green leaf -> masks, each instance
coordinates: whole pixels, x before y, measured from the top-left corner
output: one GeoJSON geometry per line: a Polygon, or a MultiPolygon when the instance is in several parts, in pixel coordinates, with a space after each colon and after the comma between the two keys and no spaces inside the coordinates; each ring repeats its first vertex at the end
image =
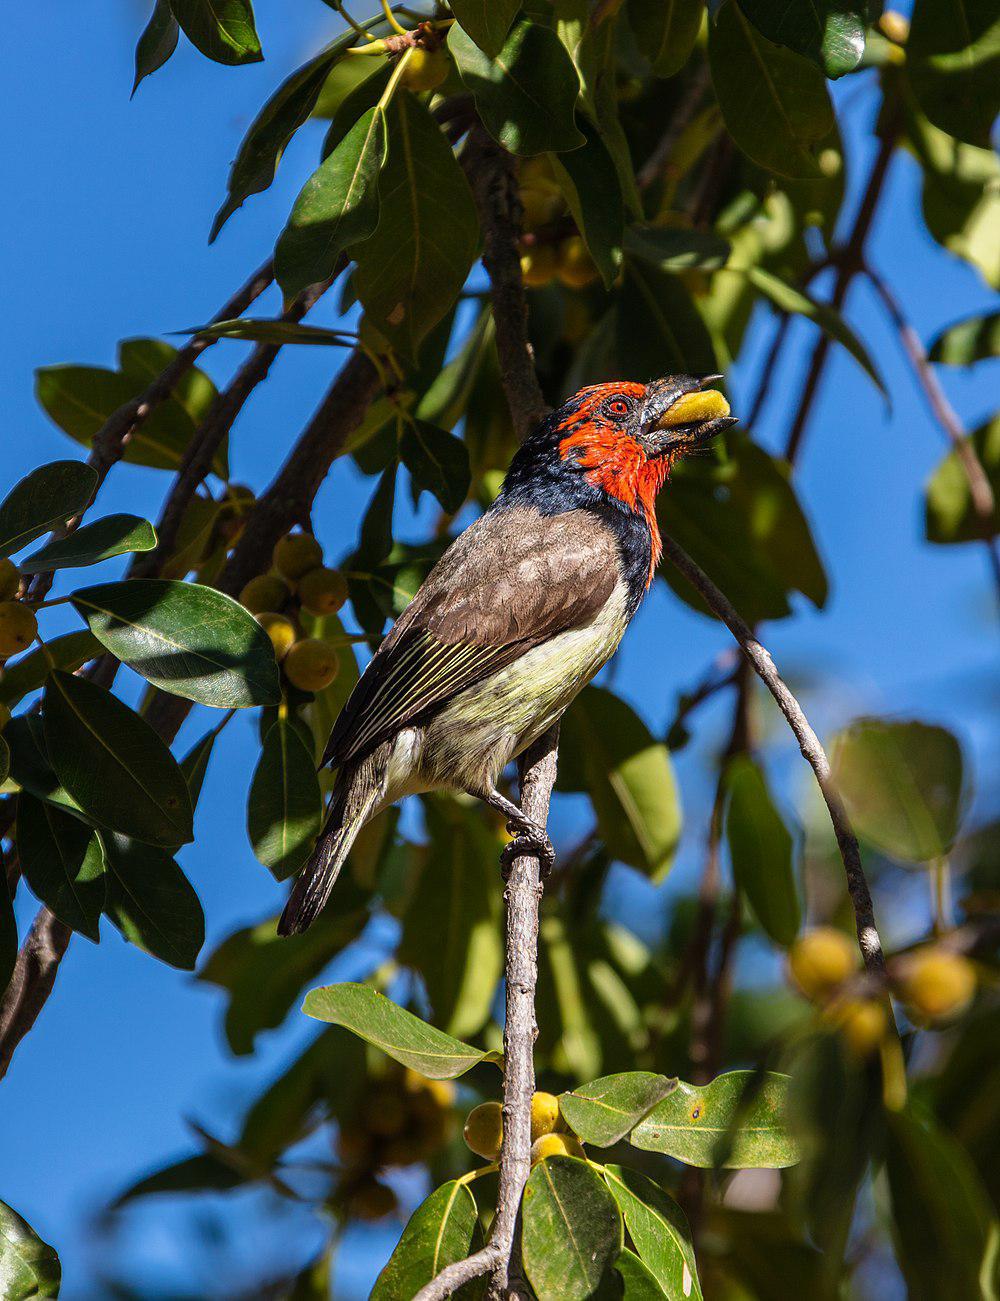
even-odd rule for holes
{"type": "Polygon", "coordinates": [[[587,142],[575,123],[574,112],[580,86],[578,75],[560,39],[548,28],[525,19],[514,25],[498,54],[492,59],[483,52],[458,24],[449,32],[448,43],[466,88],[473,93],[479,114],[488,132],[509,151],[520,156],[573,150],[587,142]]]}
{"type": "Polygon", "coordinates": [[[793,942],[801,924],[801,914],[793,869],[791,836],[775,806],[762,771],[749,756],[737,756],[725,768],[725,785],[728,796],[725,825],[735,883],[747,898],[760,924],[771,939],[786,948],[793,942]]]}
{"type": "Polygon", "coordinates": [[[451,433],[426,421],[415,418],[405,422],[399,445],[400,460],[411,474],[416,491],[430,491],[448,515],[456,514],[468,495],[471,479],[468,451],[463,441],[451,433]]]}
{"type": "Polygon", "coordinates": [[[204,1153],[173,1161],[145,1176],[118,1195],[111,1205],[111,1209],[117,1209],[140,1197],[162,1193],[171,1194],[207,1191],[218,1192],[231,1190],[246,1183],[245,1177],[212,1154],[204,1153]]]}
{"type": "Polygon", "coordinates": [[[503,968],[500,897],[497,882],[497,862],[501,846],[477,815],[451,801],[426,799],[424,805],[431,846],[404,918],[404,930],[398,953],[399,961],[416,968],[423,976],[436,1023],[454,1035],[476,1034],[488,1018],[503,968]]]}
{"type": "Polygon", "coordinates": [[[517,0],[455,0],[451,8],[459,24],[477,46],[492,59],[501,52],[511,24],[520,6],[517,0]]]}
{"type": "Polygon", "coordinates": [[[968,318],[941,332],[930,346],[929,355],[931,361],[948,365],[966,367],[980,360],[1000,356],[1000,311],[990,314],[968,318]]]}
{"type": "Polygon", "coordinates": [[[126,705],[93,682],[56,669],[46,682],[43,706],[45,744],[54,772],[67,791],[96,822],[154,845],[175,846],[193,840],[191,802],[185,781],[172,755],[155,731],[126,705]]]}
{"type": "MultiPolygon", "coordinates": [[[[760,267],[746,267],[746,275],[753,285],[764,294],[782,311],[800,314],[815,323],[834,340],[847,349],[884,395],[887,391],[879,373],[867,349],[841,315],[828,305],[816,301],[775,274],[760,267]]],[[[726,268],[736,270],[741,268],[726,268]]]]}
{"type": "Polygon", "coordinates": [[[768,1071],[761,1077],[747,1070],[725,1073],[703,1087],[682,1083],[639,1123],[630,1135],[630,1143],[643,1150],[662,1152],[696,1167],[753,1168],[784,1168],[798,1162],[797,1146],[784,1124],[789,1077],[768,1071]]]}
{"type": "Polygon", "coordinates": [[[80,589],[73,596],[72,603],[104,646],[153,685],[171,693],[220,709],[276,704],[280,698],[280,680],[270,640],[255,619],[237,601],[207,586],[173,580],[137,579],[80,589]]]}
{"type": "Polygon", "coordinates": [[[407,91],[395,96],[387,113],[388,155],[378,182],[379,193],[392,199],[382,204],[376,232],[355,250],[358,267],[355,279],[357,294],[372,324],[409,360],[413,360],[424,337],[453,304],[471,268],[479,244],[479,223],[469,186],[444,135],[424,105],[407,91]]]}
{"type": "Polygon", "coordinates": [[[275,274],[286,298],[335,274],[342,252],[372,235],[379,222],[379,174],[387,158],[387,129],[385,111],[379,105],[366,111],[306,183],[298,197],[275,249],[275,274]]]}
{"type": "Polygon", "coordinates": [[[0,787],[6,782],[10,773],[10,749],[8,743],[0,735],[0,787]]]}
{"type": "Polygon", "coordinates": [[[0,1293],[5,1301],[26,1301],[30,1298],[54,1298],[59,1295],[61,1280],[61,1267],[56,1250],[44,1242],[24,1219],[5,1203],[0,1202],[0,1293]]]}
{"type": "Polygon", "coordinates": [[[772,42],[790,49],[814,62],[828,78],[837,78],[855,70],[864,55],[868,5],[864,0],[807,0],[790,6],[779,0],[739,0],[740,7],[756,28],[772,42]]]}
{"type": "Polygon", "coordinates": [[[192,806],[196,809],[211,756],[219,731],[218,727],[212,729],[200,739],[180,762],[179,766],[189,790],[192,806]]]}
{"type": "Polygon", "coordinates": [[[624,1249],[615,1260],[614,1268],[621,1278],[623,1286],[622,1301],[663,1301],[665,1295],[652,1273],[633,1251],[624,1249]]]}
{"type": "Polygon", "coordinates": [[[213,242],[230,216],[252,195],[266,190],[272,183],[281,157],[293,135],[310,117],[332,68],[356,36],[352,31],[310,60],[283,82],[257,115],[242,142],[229,174],[227,198],[215,216],[209,237],[209,243],[213,242]]]}
{"type": "Polygon", "coordinates": [[[134,96],[142,80],[163,66],[173,54],[179,38],[179,26],[173,14],[168,0],[155,0],[153,11],[137,44],[135,55],[135,72],[131,95],[134,96]]]}
{"type": "Polygon", "coordinates": [[[85,935],[95,942],[99,942],[99,918],[104,905],[106,887],[103,852],[97,835],[80,820],[22,792],[18,799],[17,824],[17,843],[21,869],[32,891],[64,924],[85,935]]]}
{"type": "Polygon", "coordinates": [[[681,70],[688,60],[698,35],[705,8],[704,0],[627,0],[627,16],[642,55],[649,61],[655,76],[664,78],[672,76],[681,70]]]}
{"type": "Polygon", "coordinates": [[[247,809],[248,834],[257,860],[270,869],[277,880],[284,880],[298,870],[306,860],[319,833],[322,819],[322,799],[313,756],[289,721],[281,718],[266,733],[259,761],[252,778],[247,809]]]}
{"type": "Polygon", "coordinates": [[[984,470],[993,490],[994,506],[992,517],[984,523],[973,505],[967,476],[956,451],[952,449],[937,466],[926,488],[925,505],[925,529],[928,540],[940,544],[951,544],[982,540],[984,536],[995,536],[1000,530],[1000,416],[997,416],[967,436],[984,470]]]}
{"type": "Polygon", "coordinates": [[[700,231],[655,227],[633,226],[626,232],[625,245],[627,252],[664,271],[679,271],[695,269],[716,270],[725,266],[732,251],[729,241],[713,231],[700,231]]]}
{"type": "Polygon", "coordinates": [[[616,1202],[598,1174],[583,1161],[569,1157],[551,1157],[538,1162],[531,1171],[524,1193],[522,1208],[522,1249],[525,1272],[539,1301],[587,1301],[593,1297],[622,1246],[622,1221],[616,1202]]]}
{"type": "Polygon", "coordinates": [[[618,363],[623,374],[653,376],[669,373],[706,374],[717,370],[715,353],[707,328],[680,277],[666,273],[630,255],[625,260],[625,274],[618,301],[616,335],[618,363]]]}
{"type": "Polygon", "coordinates": [[[341,1025],[382,1050],[399,1062],[432,1079],[456,1078],[483,1061],[500,1062],[500,1053],[478,1050],[428,1025],[369,986],[355,983],[345,983],[312,990],[306,997],[302,1011],[318,1020],[341,1025]]]}
{"type": "Polygon", "coordinates": [[[575,221],[606,287],[610,289],[621,267],[625,212],[618,173],[613,160],[597,129],[585,120],[581,125],[587,142],[582,147],[560,155],[552,154],[551,161],[554,173],[575,221]]]}
{"type": "Polygon", "coordinates": [[[607,1147],[619,1141],[664,1097],[676,1087],[678,1080],[646,1071],[632,1071],[603,1077],[559,1095],[560,1110],[574,1132],[586,1143],[607,1147]]]}
{"type": "Polygon", "coordinates": [[[290,345],[351,346],[357,341],[352,333],[277,319],[237,318],[192,328],[189,333],[201,338],[231,339],[284,346],[290,345]]]}
{"type": "Polygon", "coordinates": [[[907,1295],[915,1301],[939,1301],[943,1298],[974,1298],[995,1296],[997,1238],[1000,1231],[996,1216],[967,1152],[928,1117],[910,1109],[888,1114],[886,1161],[895,1232],[897,1257],[907,1284],[907,1295]]]}
{"type": "MultiPolygon", "coordinates": [[[[0,991],[6,991],[15,968],[18,955],[18,936],[16,919],[5,874],[0,881],[0,991]]],[[[0,748],[6,749],[6,744],[0,736],[0,748]]]]}
{"type": "Polygon", "coordinates": [[[770,171],[793,178],[819,176],[813,148],[834,128],[834,117],[823,73],[810,61],[765,39],[747,19],[736,0],[728,0],[709,29],[709,58],[714,86],[726,126],[738,146],[751,160],[770,171]]]}
{"type": "Polygon", "coordinates": [[[699,1301],[702,1296],[689,1224],[680,1205],[644,1174],[618,1165],[605,1166],[604,1176],[625,1220],[625,1225],[643,1263],[647,1266],[666,1296],[690,1298],[699,1301]]]}
{"type": "Polygon", "coordinates": [[[589,686],[578,696],[564,719],[564,749],[580,757],[579,771],[568,770],[559,784],[564,789],[587,789],[594,807],[600,836],[612,856],[649,874],[655,880],[661,879],[669,868],[680,837],[682,821],[679,797],[667,747],[655,741],[644,723],[627,704],[603,688],[589,686]]]}
{"type": "Polygon", "coordinates": [[[169,0],[175,17],[187,37],[200,52],[214,61],[229,65],[238,65],[260,61],[263,57],[254,21],[254,13],[251,0],[169,0]]]}
{"type": "MultiPolygon", "coordinates": [[[[120,372],[138,386],[144,388],[157,379],[166,368],[177,361],[179,350],[160,338],[134,337],[119,342],[118,355],[120,372]]],[[[178,406],[196,423],[200,423],[208,414],[219,393],[214,382],[206,372],[197,366],[190,366],[177,381],[172,390],[170,399],[163,405],[171,419],[178,406]]],[[[226,460],[226,445],[224,441],[212,464],[213,472],[223,478],[228,478],[228,466],[226,460]]]]}
{"type": "Polygon", "coordinates": [[[81,629],[47,641],[45,646],[19,658],[14,664],[6,667],[0,682],[0,703],[12,707],[28,694],[42,687],[52,666],[72,671],[101,653],[101,645],[89,630],[81,629]]]}
{"type": "Polygon", "coordinates": [[[205,924],[202,908],[197,895],[177,863],[164,851],[112,832],[101,832],[108,874],[105,910],[111,921],[129,942],[167,963],[182,970],[194,970],[198,955],[204,942],[205,924]]]}
{"type": "Polygon", "coordinates": [[[88,505],[97,486],[97,474],[92,468],[79,461],[58,461],[40,467],[18,482],[0,504],[0,558],[13,554],[42,534],[64,524],[88,505]]]}
{"type": "Polygon", "coordinates": [[[377,1279],[369,1301],[392,1301],[413,1296],[448,1265],[467,1257],[479,1244],[476,1240],[481,1237],[476,1203],[469,1186],[453,1180],[436,1189],[413,1213],[392,1255],[377,1279]]]}
{"type": "Polygon", "coordinates": [[[908,78],[923,111],[936,127],[969,144],[990,149],[992,129],[1000,106],[1000,15],[992,0],[923,0],[915,5],[906,46],[908,78]]]}
{"type": "Polygon", "coordinates": [[[891,856],[921,864],[947,854],[956,840],[967,800],[962,750],[957,737],[947,729],[917,721],[888,720],[871,717],[858,719],[835,738],[833,748],[834,776],[858,834],[891,856]]]}
{"type": "Polygon", "coordinates": [[[65,568],[85,567],[121,554],[150,551],[156,546],[156,531],[149,521],[130,514],[116,514],[83,526],[67,537],[50,542],[21,562],[18,567],[22,573],[36,573],[65,568]]]}
{"type": "Polygon", "coordinates": [[[50,764],[45,742],[42,718],[37,713],[24,713],[12,719],[2,734],[10,752],[10,777],[19,788],[78,817],[90,825],[90,820],[70,794],[60,784],[50,764]]]}

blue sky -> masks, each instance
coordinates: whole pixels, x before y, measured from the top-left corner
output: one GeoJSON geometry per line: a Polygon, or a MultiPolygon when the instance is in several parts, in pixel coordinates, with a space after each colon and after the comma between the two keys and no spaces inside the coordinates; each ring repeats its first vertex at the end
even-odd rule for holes
{"type": "MultiPolygon", "coordinates": [[[[336,30],[336,17],[319,2],[257,5],[266,63],[232,71],[209,63],[186,47],[129,102],[134,42],[145,20],[145,5],[113,0],[72,24],[61,5],[47,1],[8,12],[0,59],[6,106],[0,125],[8,198],[0,213],[4,269],[2,410],[5,478],[11,482],[40,462],[77,454],[32,399],[34,367],[61,362],[110,365],[119,338],[166,333],[207,318],[266,255],[318,149],[321,128],[303,131],[287,152],[274,187],[234,216],[213,248],[205,240],[235,149],[255,111],[278,82],[336,30]]],[[[313,1032],[299,1019],[267,1036],[253,1061],[234,1061],[222,1041],[219,994],[131,949],[107,926],[100,948],[74,938],[49,1004],[3,1083],[0,1192],[62,1252],[67,1299],[101,1296],[100,1270],[111,1257],[145,1288],[212,1296],[221,1266],[237,1282],[240,1270],[305,1261],[320,1235],[297,1215],[286,1221],[256,1194],[231,1203],[208,1201],[196,1214],[209,1272],[194,1275],[175,1228],[190,1225],[189,1209],[161,1202],[128,1218],[116,1243],[94,1235],[92,1214],[140,1172],[189,1148],[185,1117],[197,1117],[225,1137],[233,1132],[243,1106],[313,1032]],[[253,1253],[238,1250],[251,1232],[253,1253]]],[[[823,734],[860,712],[887,712],[944,722],[958,730],[979,778],[996,768],[996,625],[984,560],[976,547],[934,548],[922,541],[921,490],[945,447],[869,289],[855,286],[847,310],[879,360],[893,396],[892,415],[852,360],[838,350],[825,378],[797,474],[797,487],[832,579],[828,606],[766,628],[766,639],[786,675],[803,681],[806,708],[823,734]]],[[[206,907],[209,951],[226,933],[277,908],[281,892],[249,852],[241,799],[255,754],[254,723],[241,717],[222,735],[199,809],[198,840],[181,858],[206,907]]],[[[901,157],[894,164],[870,252],[923,337],[994,299],[972,270],[937,249],[919,223],[916,165],[901,157]]],[[[614,683],[657,729],[671,716],[678,692],[700,678],[712,656],[729,647],[726,630],[689,611],[658,584],[627,637],[614,683]]],[[[326,349],[286,349],[236,427],[231,455],[236,479],[265,483],[324,391],[339,357],[326,349]]],[[[705,757],[725,725],[726,706],[706,709],[678,768],[688,820],[685,843],[673,876],[661,893],[621,872],[612,882],[611,903],[618,910],[640,903],[659,917],[672,894],[690,883],[706,812],[705,757]]],[[[348,551],[372,483],[341,461],[316,501],[315,525],[332,561],[348,551]]],[[[814,335],[800,324],[755,434],[770,450],[780,447],[814,335]]],[[[844,110],[853,194],[869,160],[873,88],[851,78],[837,93],[844,110]]],[[[118,467],[101,493],[100,507],[156,514],[167,479],[161,472],[118,467]]],[[[337,1295],[363,1295],[398,1227],[356,1234],[342,1256],[337,1295]]],[[[970,429],[991,413],[998,371],[995,362],[970,374],[944,374],[945,387],[970,429]]],[[[776,731],[772,762],[786,808],[800,807],[808,782],[790,738],[776,731]]],[[[758,330],[731,380],[735,411],[751,391],[767,332],[758,330]]],[[[205,367],[222,383],[244,356],[244,345],[222,344],[208,354],[205,367]]],[[[579,825],[579,806],[567,799],[554,810],[556,839],[569,840],[579,825]]],[[[17,914],[26,927],[36,906],[22,887],[17,914]]],[[[322,303],[311,320],[333,324],[333,303],[322,303]]],[[[995,809],[996,790],[978,793],[977,810],[995,809]]],[[[260,311],[277,309],[273,290],[260,311]]]]}

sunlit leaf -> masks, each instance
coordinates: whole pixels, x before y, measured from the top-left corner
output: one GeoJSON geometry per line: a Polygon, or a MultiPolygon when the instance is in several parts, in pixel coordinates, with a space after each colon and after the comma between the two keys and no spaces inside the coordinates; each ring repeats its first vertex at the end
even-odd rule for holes
{"type": "Polygon", "coordinates": [[[58,461],[39,467],[17,483],[0,504],[0,557],[6,557],[18,551],[42,534],[63,524],[87,506],[97,486],[97,473],[84,463],[76,461],[58,461]]]}
{"type": "Polygon", "coordinates": [[[962,750],[956,735],[942,727],[917,721],[870,718],[859,719],[835,738],[833,749],[834,776],[859,834],[895,858],[924,863],[947,853],[956,839],[967,800],[962,750]]]}
{"type": "Polygon", "coordinates": [[[520,7],[517,0],[456,0],[451,7],[458,22],[464,30],[486,55],[496,57],[502,49],[511,24],[520,7]]]}
{"type": "Polygon", "coordinates": [[[141,81],[164,65],[174,52],[179,38],[179,27],[168,0],[155,0],[154,7],[147,24],[138,41],[135,53],[135,72],[131,95],[134,95],[141,81]]]}
{"type": "Polygon", "coordinates": [[[164,851],[113,832],[101,832],[107,870],[107,894],[105,910],[109,918],[129,942],[167,963],[182,970],[193,970],[205,937],[205,920],[198,896],[176,862],[164,851]]]}
{"type": "Polygon", "coordinates": [[[757,164],[777,174],[792,177],[811,177],[819,174],[813,148],[833,128],[833,113],[823,73],[807,59],[766,39],[749,21],[736,0],[727,0],[710,26],[709,54],[713,83],[727,127],[737,145],[757,164]]]}
{"type": "Polygon", "coordinates": [[[239,708],[276,703],[280,697],[279,677],[270,640],[255,619],[236,600],[205,586],[173,580],[139,579],[81,589],[74,594],[72,603],[104,646],[157,688],[218,708],[239,708]]]}
{"type": "MultiPolygon", "coordinates": [[[[160,338],[139,336],[125,339],[118,344],[119,371],[138,385],[145,387],[157,379],[167,367],[177,362],[180,350],[160,338]]],[[[170,397],[161,409],[169,415],[179,405],[197,424],[206,417],[219,394],[213,379],[197,365],[187,367],[175,383],[170,397]]],[[[213,472],[224,478],[228,478],[228,466],[226,460],[226,439],[212,461],[213,472]]],[[[139,437],[138,430],[132,437],[139,437]]]]}
{"type": "Polygon", "coordinates": [[[583,1161],[572,1157],[551,1157],[534,1165],[524,1191],[522,1214],[522,1252],[525,1271],[539,1301],[586,1301],[594,1296],[606,1271],[622,1247],[622,1221],[616,1202],[598,1174],[583,1161]]]}
{"type": "Polygon", "coordinates": [[[631,226],[625,235],[625,247],[629,253],[664,271],[679,271],[696,269],[714,270],[725,266],[732,250],[729,241],[713,231],[700,231],[648,226],[631,226]]]}
{"type": "Polygon", "coordinates": [[[283,346],[299,344],[340,347],[351,346],[356,340],[351,333],[279,319],[263,319],[239,318],[211,323],[205,326],[194,328],[189,332],[199,337],[224,338],[283,346]]]}
{"type": "Polygon", "coordinates": [[[643,1071],[632,1071],[603,1077],[560,1094],[560,1110],[572,1129],[584,1142],[606,1147],[619,1141],[664,1097],[676,1086],[677,1081],[655,1073],[643,1071]]]}
{"type": "Polygon", "coordinates": [[[93,682],[56,669],[47,679],[43,705],[45,743],[51,764],[61,783],[86,812],[101,824],[154,845],[177,846],[193,839],[191,802],[186,785],[175,760],[156,732],[129,707],[93,682]]]}
{"type": "Polygon", "coordinates": [[[641,1259],[654,1276],[666,1296],[698,1300],[702,1297],[690,1228],[686,1217],[677,1202],[645,1175],[618,1165],[610,1165],[605,1168],[604,1177],[621,1210],[627,1229],[641,1259]]]}
{"type": "Polygon", "coordinates": [[[54,1298],[59,1295],[61,1280],[61,1266],[55,1249],[43,1241],[31,1226],[6,1203],[0,1202],[0,1291],[5,1301],[26,1301],[30,1298],[54,1298]]]}
{"type": "Polygon", "coordinates": [[[703,1087],[682,1083],[636,1126],[628,1140],[637,1148],[665,1153],[691,1165],[708,1168],[718,1165],[728,1168],[784,1168],[799,1160],[796,1144],[785,1123],[789,1077],[769,1071],[758,1077],[753,1071],[735,1071],[721,1075],[703,1087]]]}
{"type": "Polygon", "coordinates": [[[691,54],[703,19],[705,5],[703,0],[627,0],[626,12],[640,49],[657,77],[669,77],[681,70],[691,54]]]}
{"type": "Polygon", "coordinates": [[[616,1258],[614,1268],[621,1278],[623,1288],[622,1301],[663,1301],[665,1294],[653,1274],[634,1252],[626,1248],[616,1258]]]}
{"type": "Polygon", "coordinates": [[[786,948],[795,939],[802,921],[793,869],[791,836],[774,804],[762,771],[752,759],[745,755],[734,758],[726,767],[725,784],[728,797],[725,818],[725,828],[736,886],[746,895],[760,924],[771,939],[786,948]]]}
{"type": "Polygon", "coordinates": [[[18,800],[17,821],[17,844],[21,870],[33,892],[64,924],[99,942],[99,918],[104,905],[106,888],[103,852],[97,835],[80,820],[22,792],[18,800]]]}
{"type": "Polygon", "coordinates": [[[580,81],[562,43],[550,29],[526,19],[514,25],[497,56],[491,60],[457,24],[449,32],[448,43],[466,87],[473,93],[482,121],[492,136],[514,154],[523,155],[572,150],[586,143],[574,121],[574,112],[580,81]]]}
{"type": "Polygon", "coordinates": [[[997,416],[967,436],[993,490],[994,508],[991,517],[984,521],[974,506],[968,477],[956,449],[949,451],[938,465],[927,484],[925,500],[925,529],[928,540],[940,544],[965,543],[1000,534],[1000,416],[997,416]]]}
{"type": "Polygon", "coordinates": [[[219,63],[237,65],[259,61],[263,58],[254,20],[254,13],[251,0],[170,0],[173,12],[184,33],[196,48],[207,57],[219,63]]]}
{"type": "Polygon", "coordinates": [[[388,1262],[380,1273],[369,1301],[395,1301],[399,1298],[415,1296],[418,1291],[448,1265],[465,1258],[482,1243],[475,1199],[468,1185],[452,1180],[437,1188],[414,1212],[388,1262]]]}
{"type": "Polygon", "coordinates": [[[941,332],[930,346],[929,357],[931,361],[954,366],[967,367],[980,360],[1000,356],[1000,312],[968,318],[941,332]]]}
{"type": "Polygon", "coordinates": [[[119,514],[109,516],[81,527],[67,537],[50,542],[19,563],[20,572],[30,574],[65,568],[85,567],[122,554],[153,550],[156,544],[156,531],[148,521],[135,515],[119,514]]]}
{"type": "Polygon", "coordinates": [[[11,707],[28,694],[42,687],[51,668],[55,667],[73,671],[102,652],[101,645],[89,630],[82,629],[46,641],[45,646],[21,657],[15,662],[6,666],[0,681],[0,702],[11,707]]]}
{"type": "Polygon", "coordinates": [[[278,881],[287,878],[303,865],[320,830],[322,802],[313,754],[287,719],[279,718],[267,733],[251,785],[247,809],[248,834],[257,860],[270,869],[278,881]]]}
{"type": "Polygon", "coordinates": [[[801,4],[788,5],[779,0],[738,0],[740,7],[756,28],[773,43],[785,46],[811,60],[830,78],[837,78],[854,70],[863,56],[869,5],[862,0],[805,0],[801,4]]]}
{"type": "Polygon", "coordinates": [[[499,1053],[476,1049],[434,1028],[394,1003],[369,985],[346,983],[312,990],[306,997],[302,1011],[316,1019],[344,1026],[403,1064],[432,1079],[456,1078],[483,1061],[499,1061],[499,1053]]]}

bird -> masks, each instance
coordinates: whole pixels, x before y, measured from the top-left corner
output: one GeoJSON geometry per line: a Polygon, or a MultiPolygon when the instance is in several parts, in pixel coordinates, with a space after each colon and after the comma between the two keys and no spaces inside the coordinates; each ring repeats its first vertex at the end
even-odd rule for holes
{"type": "Polygon", "coordinates": [[[735,424],[723,395],[706,387],[722,376],[669,375],[646,384],[622,381],[586,386],[540,420],[515,452],[497,498],[448,547],[374,653],[332,727],[321,765],[338,770],[324,826],[278,920],[278,933],[287,936],[306,930],[327,902],[341,867],[364,823],[407,795],[449,789],[474,795],[504,817],[513,838],[504,848],[503,865],[528,852],[537,855],[542,873],[550,869],[555,855],[547,833],[496,788],[504,767],[547,731],[613,654],[651,583],[662,551],[654,504],[677,459],[735,424]]]}

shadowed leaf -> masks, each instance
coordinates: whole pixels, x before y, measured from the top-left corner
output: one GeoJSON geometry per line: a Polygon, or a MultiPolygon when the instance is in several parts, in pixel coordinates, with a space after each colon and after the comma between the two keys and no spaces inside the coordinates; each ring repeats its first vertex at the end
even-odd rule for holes
{"type": "Polygon", "coordinates": [[[605,1167],[604,1177],[621,1210],[630,1236],[641,1258],[668,1297],[687,1298],[697,1301],[702,1297],[689,1224],[680,1206],[654,1182],[645,1175],[618,1165],[605,1167]]]}
{"type": "Polygon", "coordinates": [[[156,531],[148,521],[134,515],[118,514],[84,525],[67,537],[50,542],[19,563],[19,571],[30,574],[65,568],[85,567],[122,554],[153,550],[156,544],[156,531]]]}
{"type": "Polygon", "coordinates": [[[558,1155],[541,1161],[532,1168],[524,1193],[522,1215],[522,1251],[525,1271],[539,1301],[585,1301],[593,1297],[622,1245],[622,1221],[616,1202],[598,1174],[582,1160],[558,1155]]]}
{"type": "Polygon", "coordinates": [[[517,0],[455,0],[451,7],[458,22],[464,30],[486,55],[494,58],[502,49],[511,24],[520,7],[517,0]]]}
{"type": "Polygon", "coordinates": [[[705,10],[704,0],[627,0],[626,10],[629,23],[636,37],[642,54],[649,62],[655,76],[663,78],[669,77],[680,71],[689,58],[697,37],[705,10]]]}
{"type": "Polygon", "coordinates": [[[15,663],[6,667],[0,681],[0,702],[11,708],[26,695],[42,687],[52,666],[72,672],[88,660],[101,653],[101,645],[89,630],[81,629],[46,641],[45,646],[19,658],[15,663]]]}
{"type": "Polygon", "coordinates": [[[1000,312],[969,318],[950,327],[939,334],[930,347],[929,359],[933,362],[954,366],[967,367],[980,360],[1000,356],[1000,312]]]}
{"type": "Polygon", "coordinates": [[[286,879],[303,865],[320,830],[322,814],[322,800],[313,755],[289,721],[279,718],[266,734],[258,764],[253,775],[247,807],[248,834],[257,860],[270,869],[277,880],[286,879]]]}
{"type": "Polygon", "coordinates": [[[97,474],[92,468],[79,461],[58,461],[39,467],[20,481],[0,503],[0,559],[18,551],[43,533],[63,524],[87,506],[97,486],[97,474]]]}
{"type": "Polygon", "coordinates": [[[197,895],[177,863],[164,851],[113,832],[101,832],[107,868],[107,895],[105,911],[112,922],[129,942],[167,963],[182,970],[194,970],[205,936],[204,914],[197,895]]]}
{"type": "Polygon", "coordinates": [[[468,451],[463,441],[451,433],[423,420],[415,419],[405,422],[399,444],[400,459],[411,475],[416,489],[430,491],[447,514],[453,515],[460,509],[468,493],[471,479],[468,451]]]}
{"type": "Polygon", "coordinates": [[[23,792],[18,799],[17,822],[17,844],[21,869],[32,891],[64,924],[85,935],[95,942],[99,942],[99,918],[104,905],[106,887],[103,852],[97,834],[80,820],[23,792]]]}
{"type": "Polygon", "coordinates": [[[369,1301],[395,1301],[399,1298],[415,1296],[418,1291],[448,1265],[465,1258],[481,1245],[481,1234],[475,1200],[469,1187],[452,1180],[437,1188],[413,1213],[391,1257],[377,1279],[369,1301]]]}
{"type": "Polygon", "coordinates": [[[869,6],[861,0],[804,0],[792,6],[780,0],[739,0],[740,7],[756,28],[772,42],[790,49],[814,62],[828,78],[836,78],[855,70],[864,53],[869,6]]]}
{"type": "Polygon", "coordinates": [[[237,65],[259,61],[263,58],[254,20],[254,13],[251,0],[170,0],[174,15],[188,39],[205,56],[219,63],[237,65]]]}
{"type": "Polygon", "coordinates": [[[154,7],[147,24],[138,41],[135,53],[135,75],[131,93],[133,97],[142,80],[156,71],[168,61],[176,48],[179,36],[179,27],[171,9],[169,0],[155,0],[154,7]]]}
{"type": "Polygon", "coordinates": [[[774,804],[761,769],[748,756],[738,756],[726,766],[725,781],[728,798],[725,820],[725,828],[736,886],[746,895],[760,924],[771,939],[787,948],[798,934],[801,918],[792,860],[792,839],[774,804]]]}

